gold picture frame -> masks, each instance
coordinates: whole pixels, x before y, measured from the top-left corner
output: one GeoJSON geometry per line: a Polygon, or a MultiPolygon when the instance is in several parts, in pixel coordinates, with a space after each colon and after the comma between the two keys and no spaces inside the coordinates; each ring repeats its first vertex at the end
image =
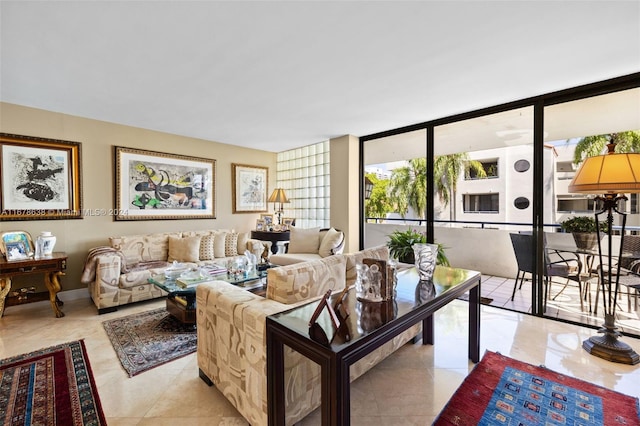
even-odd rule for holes
{"type": "Polygon", "coordinates": [[[268,230],[268,228],[272,227],[274,223],[273,218],[273,214],[261,214],[259,218],[265,222],[265,230],[268,230]]]}
{"type": "Polygon", "coordinates": [[[119,221],[171,219],[215,219],[215,182],[216,160],[189,156],[115,146],[115,211],[114,220],[119,221]]]}
{"type": "Polygon", "coordinates": [[[267,198],[268,168],[264,167],[232,163],[232,213],[254,213],[267,211],[267,198]]]}
{"type": "Polygon", "coordinates": [[[81,144],[76,142],[0,133],[0,193],[0,221],[63,219],[79,219],[83,218],[81,182],[81,144]]]}

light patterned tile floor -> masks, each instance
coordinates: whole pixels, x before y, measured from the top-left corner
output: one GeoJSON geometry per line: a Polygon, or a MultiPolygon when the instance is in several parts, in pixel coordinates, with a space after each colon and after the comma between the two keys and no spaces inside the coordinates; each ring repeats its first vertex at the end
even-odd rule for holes
{"type": "MultiPolygon", "coordinates": [[[[117,312],[98,316],[91,300],[67,300],[63,308],[66,317],[55,319],[47,301],[7,308],[4,317],[0,319],[0,359],[76,339],[84,339],[108,423],[113,426],[136,425],[241,425],[247,424],[228,401],[213,387],[209,387],[199,379],[196,355],[191,355],[131,378],[123,370],[102,327],[102,321],[163,306],[163,300],[146,302],[122,308],[117,312]]],[[[352,387],[352,425],[424,425],[432,422],[473,366],[461,348],[467,345],[467,303],[456,301],[437,313],[435,319],[435,346],[406,345],[355,382],[352,387]]],[[[595,330],[483,305],[482,312],[481,351],[498,351],[508,356],[537,365],[543,364],[551,369],[640,398],[640,365],[631,366],[612,363],[589,355],[581,347],[581,342],[593,334],[595,330]]],[[[320,424],[317,410],[300,423],[305,426],[320,424]]],[[[625,341],[640,353],[640,340],[626,337],[625,341]]]]}

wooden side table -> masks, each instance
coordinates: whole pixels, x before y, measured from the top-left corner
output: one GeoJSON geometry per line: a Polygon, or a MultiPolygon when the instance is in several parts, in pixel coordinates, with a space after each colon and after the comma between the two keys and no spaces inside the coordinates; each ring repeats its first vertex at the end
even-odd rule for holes
{"type": "Polygon", "coordinates": [[[279,241],[290,241],[290,231],[251,231],[251,238],[254,239],[264,241],[268,241],[272,242],[271,250],[273,255],[277,253],[278,248],[276,243],[279,241]]]}
{"type": "MultiPolygon", "coordinates": [[[[11,289],[11,279],[14,277],[40,273],[44,275],[44,282],[49,292],[42,292],[45,296],[47,294],[56,318],[64,317],[64,313],[59,309],[64,303],[58,299],[57,294],[61,289],[59,278],[60,275],[64,275],[66,269],[67,255],[63,252],[54,252],[51,256],[12,261],[8,261],[0,257],[0,318],[4,313],[5,302],[11,289]]],[[[37,293],[33,295],[30,301],[35,301],[46,300],[46,296],[43,298],[37,293]]]]}

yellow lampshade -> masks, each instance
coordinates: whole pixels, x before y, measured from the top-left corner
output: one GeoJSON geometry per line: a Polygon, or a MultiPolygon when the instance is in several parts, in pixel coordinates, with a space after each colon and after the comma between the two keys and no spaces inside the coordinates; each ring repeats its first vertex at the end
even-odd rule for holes
{"type": "Polygon", "coordinates": [[[269,197],[268,202],[281,203],[289,203],[289,201],[286,196],[284,189],[280,188],[276,188],[269,197]]]}
{"type": "Polygon", "coordinates": [[[614,153],[610,147],[608,154],[586,158],[571,182],[568,187],[569,192],[576,193],[586,193],[590,194],[609,193],[615,194],[640,192],[640,153],[614,153]]]}

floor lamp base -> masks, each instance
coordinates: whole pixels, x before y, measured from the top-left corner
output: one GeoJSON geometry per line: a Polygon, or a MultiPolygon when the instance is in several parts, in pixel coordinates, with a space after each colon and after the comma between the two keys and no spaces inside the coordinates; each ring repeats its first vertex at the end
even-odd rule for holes
{"type": "Polygon", "coordinates": [[[590,354],[604,359],[609,361],[633,365],[640,363],[640,356],[627,344],[618,340],[617,337],[607,334],[597,336],[593,336],[583,342],[582,347],[590,354]]]}

